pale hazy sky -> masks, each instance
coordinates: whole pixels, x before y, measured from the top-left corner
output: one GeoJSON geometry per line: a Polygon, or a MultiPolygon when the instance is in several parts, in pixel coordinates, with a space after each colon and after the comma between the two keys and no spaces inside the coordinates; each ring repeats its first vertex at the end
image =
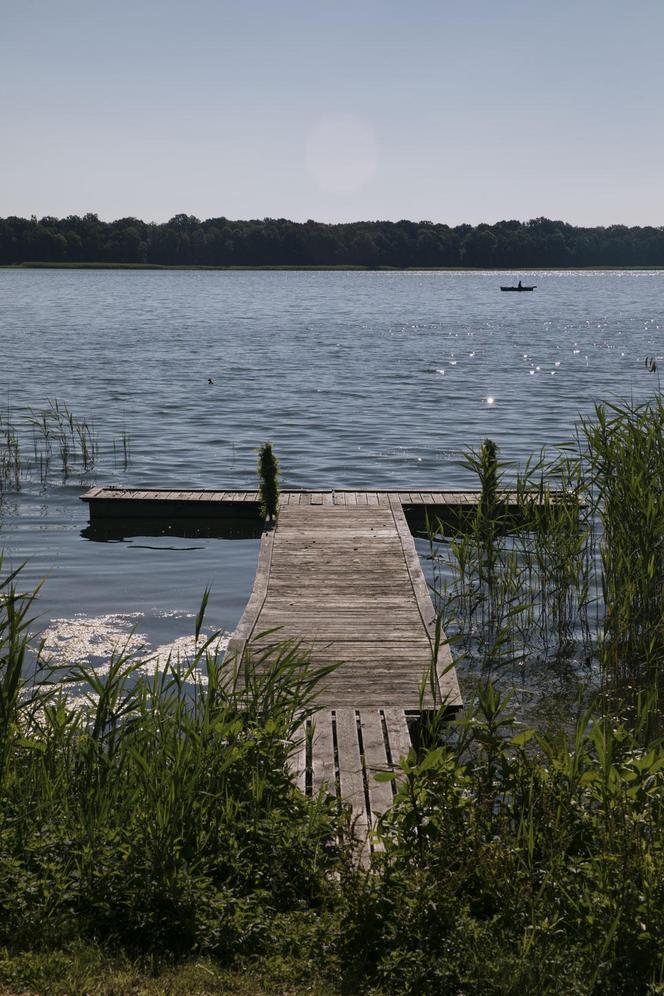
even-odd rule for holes
{"type": "Polygon", "coordinates": [[[617,223],[664,225],[664,0],[295,0],[0,0],[0,216],[98,213],[104,220],[131,215],[160,222],[178,213],[236,218],[287,217],[295,220],[426,219],[452,224],[545,216],[588,225],[617,223]]]}

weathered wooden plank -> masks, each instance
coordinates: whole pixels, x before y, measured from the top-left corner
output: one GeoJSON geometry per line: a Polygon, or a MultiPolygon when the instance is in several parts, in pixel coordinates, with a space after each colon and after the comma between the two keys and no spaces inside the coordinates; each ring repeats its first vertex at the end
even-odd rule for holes
{"type": "Polygon", "coordinates": [[[449,645],[443,636],[439,646],[435,647],[435,637],[436,615],[412,536],[408,527],[402,507],[399,503],[391,501],[392,510],[410,576],[411,582],[418,604],[418,610],[425,629],[428,633],[432,648],[432,662],[438,682],[439,705],[446,704],[451,707],[460,707],[462,701],[455,670],[453,666],[449,645]]]}
{"type": "Polygon", "coordinates": [[[392,805],[392,790],[389,782],[376,782],[375,774],[388,771],[389,767],[386,750],[381,711],[377,710],[361,710],[360,715],[360,723],[362,738],[366,777],[371,813],[372,825],[392,805]]]}
{"type": "Polygon", "coordinates": [[[328,710],[319,710],[312,718],[312,736],[311,757],[312,779],[312,794],[316,797],[321,790],[332,796],[336,796],[336,788],[334,750],[332,722],[332,712],[328,710]]]}
{"type": "Polygon", "coordinates": [[[408,756],[412,744],[404,709],[392,708],[387,707],[382,710],[385,721],[391,758],[393,767],[398,766],[401,759],[408,756]]]}
{"type": "Polygon", "coordinates": [[[354,835],[360,847],[360,860],[365,864],[369,857],[369,843],[368,839],[369,817],[367,812],[363,769],[358,740],[357,717],[355,709],[335,709],[340,796],[351,806],[354,835]]]}
{"type": "Polygon", "coordinates": [[[249,639],[254,631],[262,608],[267,596],[275,530],[269,527],[262,534],[255,579],[251,595],[240,621],[230,639],[226,652],[226,657],[230,660],[239,660],[249,639]]]}
{"type": "Polygon", "coordinates": [[[293,746],[292,751],[288,759],[288,770],[293,781],[299,790],[304,794],[306,786],[307,750],[307,724],[305,721],[297,730],[292,742],[293,746]]]}

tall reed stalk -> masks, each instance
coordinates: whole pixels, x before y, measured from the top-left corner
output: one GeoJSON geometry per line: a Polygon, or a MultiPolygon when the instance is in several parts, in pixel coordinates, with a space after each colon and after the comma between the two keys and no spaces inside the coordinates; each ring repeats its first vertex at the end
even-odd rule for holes
{"type": "Polygon", "coordinates": [[[469,654],[484,666],[521,662],[527,667],[574,658],[598,674],[608,697],[634,707],[643,695],[654,695],[661,703],[664,654],[664,403],[659,395],[646,405],[597,405],[593,416],[580,420],[575,440],[549,458],[540,455],[511,477],[511,501],[517,513],[510,517],[502,489],[511,469],[500,462],[495,445],[486,440],[478,452],[468,451],[465,465],[477,474],[482,493],[476,515],[456,528],[440,522],[432,537],[439,601],[449,633],[458,635],[469,654]],[[443,535],[447,539],[441,547],[434,541],[443,535]]]}
{"type": "Polygon", "coordinates": [[[266,442],[260,447],[258,457],[259,490],[261,505],[261,514],[265,519],[272,521],[277,518],[278,510],[279,486],[279,463],[272,446],[272,442],[266,442]]]}

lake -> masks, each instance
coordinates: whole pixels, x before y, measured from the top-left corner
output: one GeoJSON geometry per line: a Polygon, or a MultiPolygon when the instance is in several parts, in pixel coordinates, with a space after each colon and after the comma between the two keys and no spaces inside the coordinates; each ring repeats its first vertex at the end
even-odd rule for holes
{"type": "Polygon", "coordinates": [[[489,436],[499,443],[503,456],[517,462],[540,448],[569,439],[579,413],[590,413],[595,400],[646,399],[658,388],[658,378],[644,366],[646,356],[662,357],[664,272],[349,272],[0,270],[0,414],[20,429],[26,466],[31,458],[29,410],[40,411],[56,398],[93,426],[100,446],[95,469],[63,479],[54,465],[45,484],[28,466],[19,492],[5,490],[0,507],[0,541],[7,569],[27,560],[22,587],[44,580],[35,627],[44,631],[50,651],[99,660],[132,631],[134,643],[149,648],[177,645],[190,634],[204,587],[211,586],[208,629],[233,630],[251,590],[258,540],[135,538],[125,542],[97,543],[82,537],[88,510],[78,496],[92,484],[165,487],[254,488],[256,448],[270,438],[280,458],[285,487],[458,488],[475,484],[462,465],[463,450],[489,436]],[[499,285],[520,280],[538,285],[533,294],[500,294],[499,285]],[[123,436],[129,440],[130,460],[126,468],[120,451],[123,436]]]}

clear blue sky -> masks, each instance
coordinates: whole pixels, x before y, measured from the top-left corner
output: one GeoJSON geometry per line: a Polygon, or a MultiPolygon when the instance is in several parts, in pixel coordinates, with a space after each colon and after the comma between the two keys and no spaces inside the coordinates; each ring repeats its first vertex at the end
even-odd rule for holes
{"type": "Polygon", "coordinates": [[[298,220],[427,219],[455,224],[545,215],[579,224],[664,224],[664,0],[348,0],[1,0],[0,215],[62,215],[92,211],[105,220],[131,215],[158,222],[178,213],[236,218],[286,217],[298,220]]]}

